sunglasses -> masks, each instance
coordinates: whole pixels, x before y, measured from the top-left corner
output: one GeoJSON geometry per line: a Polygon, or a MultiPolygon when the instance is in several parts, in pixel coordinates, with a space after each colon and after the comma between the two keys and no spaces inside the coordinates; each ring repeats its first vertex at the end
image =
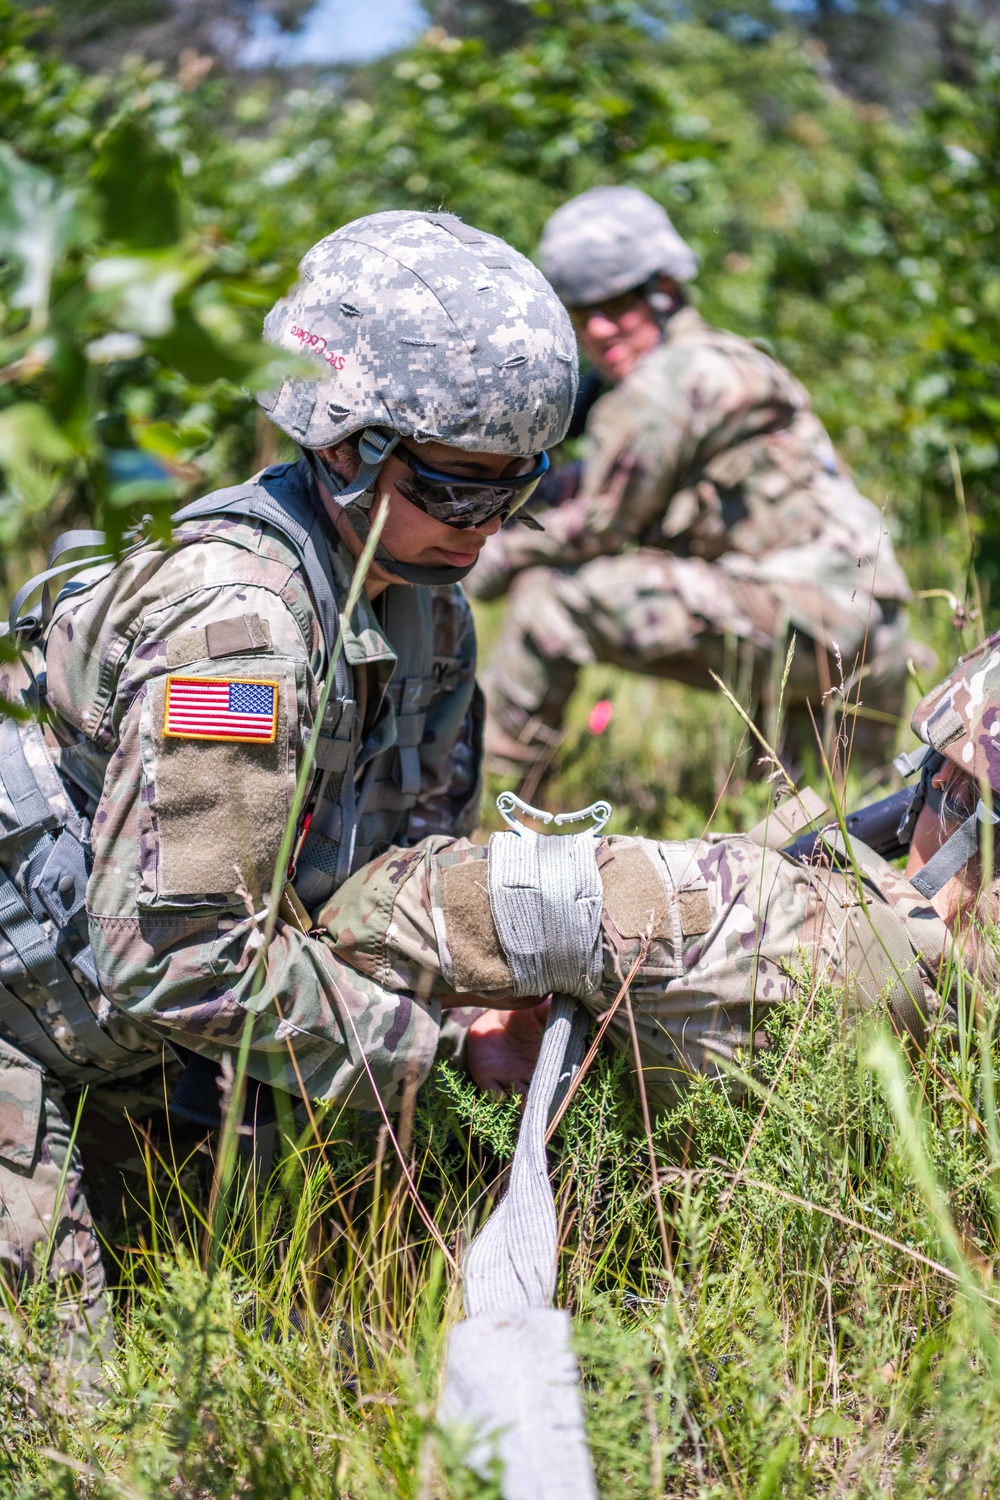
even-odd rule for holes
{"type": "Polygon", "coordinates": [[[452,528],[462,530],[478,527],[497,517],[505,520],[520,511],[550,467],[548,455],[544,452],[536,458],[533,468],[522,474],[494,479],[460,477],[437,470],[424,464],[401,444],[394,448],[394,454],[410,471],[413,477],[398,482],[396,487],[410,503],[434,519],[452,528]]]}
{"type": "Polygon", "coordinates": [[[599,314],[611,322],[617,322],[643,300],[641,291],[633,289],[593,304],[571,307],[567,309],[571,321],[575,329],[579,331],[584,328],[593,316],[599,314]]]}

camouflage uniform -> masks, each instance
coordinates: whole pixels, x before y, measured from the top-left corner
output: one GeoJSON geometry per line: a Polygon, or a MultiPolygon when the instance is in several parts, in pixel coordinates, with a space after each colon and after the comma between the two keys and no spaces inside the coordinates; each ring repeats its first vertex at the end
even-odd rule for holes
{"type": "MultiPolygon", "coordinates": [[[[164,1039],[214,1054],[237,1047],[248,1012],[255,1018],[250,1073],[290,1090],[370,1108],[375,1102],[371,1079],[391,1108],[405,1080],[420,1081],[435,1059],[441,1011],[436,999],[389,994],[332,956],[285,907],[269,950],[266,982],[257,992],[252,960],[295,777],[297,753],[313,724],[323,652],[315,611],[288,544],[265,529],[216,519],[181,529],[176,550],[143,547],[100,583],[69,595],[57,608],[46,650],[47,696],[64,758],[83,745],[104,781],[93,823],[94,866],[87,894],[91,937],[108,1023],[153,1065],[150,1098],[161,1092],[159,1057],[164,1039]],[[174,668],[189,674],[277,680],[280,731],[273,746],[175,740],[163,737],[165,683],[174,668]],[[245,623],[245,651],[233,654],[233,640],[245,623]]],[[[474,635],[467,603],[455,585],[433,593],[435,690],[427,703],[418,792],[390,818],[397,841],[470,830],[478,815],[479,777],[474,700],[474,635]]],[[[35,1271],[50,1231],[68,1130],[59,1087],[25,1054],[0,1042],[3,1139],[0,1145],[1,1260],[16,1279],[35,1271]]],[[[390,629],[399,596],[416,592],[397,586],[371,607],[364,595],[344,640],[360,713],[355,730],[363,763],[389,773],[398,716],[389,687],[396,660],[390,629]]],[[[104,1277],[74,1153],[50,1267],[54,1276],[71,1275],[98,1297],[104,1277]]],[[[74,1046],[63,1017],[44,1015],[53,1042],[74,1046]]],[[[345,552],[333,558],[345,595],[352,563],[345,552]]]]}
{"type": "MultiPolygon", "coordinates": [[[[950,949],[949,933],[933,908],[895,869],[856,841],[852,846],[862,880],[826,864],[804,866],[748,837],[733,835],[713,841],[661,842],[613,835],[600,841],[596,855],[605,897],[602,921],[603,982],[586,1007],[599,1016],[617,995],[640,950],[645,948],[631,991],[643,1069],[651,1097],[658,1106],[670,1106],[693,1073],[723,1078],[738,1049],[748,1053],[767,1042],[762,1023],[768,1008],[788,1001],[796,990],[823,981],[846,986],[848,1008],[863,1012],[885,997],[896,1026],[917,1036],[943,1011],[936,978],[950,949]]],[[[320,916],[337,954],[388,988],[407,990],[419,985],[436,993],[471,990],[496,1000],[511,995],[511,975],[490,914],[486,885],[486,848],[433,840],[403,857],[378,861],[343,885],[320,916]]],[[[630,1051],[628,1022],[618,1014],[608,1030],[615,1045],[630,1051]]]]}
{"type": "MultiPolygon", "coordinates": [[[[825,692],[864,666],[864,706],[897,717],[904,705],[908,586],[879,513],[857,490],[802,388],[779,363],[742,338],[707,326],[691,307],[682,307],[665,321],[660,344],[591,408],[586,431],[586,457],[579,496],[543,517],[544,535],[506,530],[490,540],[469,583],[470,593],[487,600],[509,591],[509,606],[483,683],[488,702],[487,749],[500,761],[514,759],[514,745],[551,744],[582,665],[597,661],[711,688],[710,672],[751,682],[758,705],[779,679],[791,629],[800,637],[785,701],[793,716],[808,700],[818,712],[825,692]]],[[[658,266],[681,279],[694,273],[694,261],[659,207],[635,189],[596,189],[558,210],[542,242],[542,265],[565,300],[584,304],[635,285],[658,266]],[[629,251],[619,215],[638,214],[644,222],[629,251]],[[574,219],[555,235],[549,232],[567,214],[574,219]]],[[[854,739],[854,752],[868,761],[886,759],[896,726],[860,717],[854,739]]]]}
{"type": "MultiPolygon", "coordinates": [[[[922,1045],[930,1026],[954,1023],[956,991],[965,983],[963,953],[970,940],[978,964],[974,922],[955,939],[931,901],[944,879],[960,875],[970,860],[983,859],[984,834],[1000,798],[1000,635],[999,631],[967,655],[916,705],[911,726],[926,747],[992,792],[992,810],[981,803],[911,880],[855,837],[846,858],[839,831],[823,835],[827,856],[802,864],[781,850],[795,833],[798,807],[811,820],[822,803],[793,798],[749,834],[676,842],[616,836],[600,839],[595,853],[603,894],[600,985],[585,1003],[595,1015],[606,1011],[639,958],[631,990],[642,1064],[653,1100],[669,1107],[692,1075],[723,1076],[738,1049],[748,1055],[767,1042],[761,1023],[768,1007],[786,1002],[796,990],[823,982],[844,988],[847,1011],[864,1012],[884,1000],[894,1025],[922,1045]]],[[[493,916],[488,885],[489,850],[460,841],[431,839],[400,857],[381,859],[343,885],[319,915],[335,953],[386,987],[440,994],[470,992],[500,1000],[513,995],[512,974],[493,916]]],[[[618,1047],[630,1048],[628,1027],[617,1017],[608,1029],[618,1047]]],[[[992,903],[996,902],[998,843],[994,826],[992,903]]],[[[908,819],[896,836],[907,844],[914,826],[908,819]]],[[[988,929],[996,924],[995,908],[981,918],[988,929]]]]}
{"type": "Polygon", "coordinates": [[[189,508],[169,547],[137,543],[119,564],[86,569],[60,595],[44,638],[34,635],[50,727],[0,725],[0,1203],[5,1214],[1,1252],[15,1281],[47,1265],[54,1276],[74,1276],[96,1307],[105,1286],[75,1152],[69,1163],[65,1200],[56,1201],[69,1138],[58,1080],[104,1084],[147,1067],[151,1105],[160,1093],[164,1042],[216,1056],[236,1050],[251,1020],[250,1074],[290,1092],[358,1107],[397,1106],[404,1090],[423,1080],[441,1044],[453,1052],[463,1016],[443,1027],[437,997],[387,990],[343,962],[310,932],[310,913],[349,873],[389,847],[471,831],[479,813],[481,728],[471,611],[456,582],[375,554],[414,587],[394,584],[344,617],[355,561],[334,530],[315,483],[364,536],[381,460],[401,437],[525,459],[563,436],[578,379],[569,318],[537,270],[503,243],[447,215],[389,213],[358,221],[325,239],[303,261],[300,284],[270,314],[265,331],[272,342],[316,360],[316,372],[289,376],[262,404],[306,452],[242,487],[189,508]],[[264,967],[259,962],[262,926],[303,749],[309,738],[317,744],[311,804],[264,967]],[[312,451],[359,434],[359,474],[344,486],[312,451]],[[40,889],[60,829],[66,831],[84,877],[40,889]],[[316,721],[321,682],[333,670],[334,687],[321,722],[316,721]],[[235,704],[251,728],[212,719],[235,704]],[[224,708],[205,707],[210,684],[226,692],[224,708]],[[42,948],[62,1006],[35,959],[42,948]],[[342,663],[330,667],[338,631],[342,663]],[[89,882],[81,851],[92,849],[89,882]]]}
{"type": "MultiPolygon", "coordinates": [[[[819,706],[822,694],[840,679],[839,653],[848,677],[862,655],[867,666],[863,702],[893,716],[903,708],[908,588],[880,516],[842,468],[804,390],[777,363],[745,341],[707,326],[687,307],[670,318],[662,343],[593,408],[588,425],[589,450],[580,496],[544,517],[544,535],[502,532],[488,543],[468,586],[481,599],[510,590],[510,603],[484,682],[490,718],[516,740],[533,721],[558,729],[581,666],[597,660],[706,687],[740,653],[752,665],[758,701],[772,675],[775,653],[783,660],[790,628],[801,634],[786,700],[819,706]]],[[[873,736],[883,754],[885,734],[873,736]]]]}
{"type": "MultiPolygon", "coordinates": [[[[323,643],[310,596],[287,543],[265,529],[211,519],[180,530],[181,549],[142,548],[96,587],[68,597],[57,611],[47,646],[48,701],[58,714],[60,730],[77,731],[109,756],[93,830],[94,864],[87,895],[91,938],[104,993],[120,1013],[185,1046],[216,1052],[237,1046],[248,1011],[255,1017],[251,1072],[294,1092],[373,1105],[365,1061],[382,1096],[392,1100],[411,1069],[422,1077],[435,1057],[439,1017],[435,1004],[384,996],[337,963],[287,914],[280,918],[268,953],[266,981],[258,993],[253,957],[293,789],[299,749],[313,727],[323,643]],[[272,745],[168,737],[164,732],[166,683],[181,675],[278,682],[278,732],[272,745]]],[[[394,843],[434,832],[460,833],[476,823],[479,787],[473,720],[474,636],[468,607],[454,586],[433,591],[435,679],[423,722],[419,787],[394,818],[394,843]]],[[[401,586],[389,588],[373,608],[363,594],[352,622],[344,621],[344,649],[359,710],[353,727],[361,764],[391,775],[377,760],[394,749],[399,711],[388,691],[397,656],[382,620],[392,620],[401,586]]],[[[353,566],[346,551],[332,554],[344,596],[353,566]]],[[[361,863],[371,849],[358,846],[353,859],[361,863]]]]}
{"type": "Polygon", "coordinates": [[[9,1289],[47,1276],[56,1290],[56,1309],[66,1350],[80,1337],[104,1338],[110,1306],[99,1244],[83,1188],[81,1159],[63,1090],[31,1058],[0,1041],[0,1274],[9,1289]]]}

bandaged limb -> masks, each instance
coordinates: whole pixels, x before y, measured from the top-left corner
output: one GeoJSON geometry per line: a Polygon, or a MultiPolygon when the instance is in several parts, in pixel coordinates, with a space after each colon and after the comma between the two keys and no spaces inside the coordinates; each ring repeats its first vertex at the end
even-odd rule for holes
{"type": "MultiPolygon", "coordinates": [[[[428,995],[470,994],[499,1006],[520,997],[557,990],[593,1001],[605,987],[614,994],[642,949],[641,977],[652,982],[676,975],[685,944],[708,932],[713,920],[713,895],[700,861],[717,866],[716,849],[699,843],[671,844],[631,838],[558,839],[564,866],[561,883],[573,883],[579,927],[571,922],[561,940],[551,924],[553,902],[543,888],[532,845],[522,847],[523,866],[499,871],[496,856],[500,834],[486,847],[435,837],[409,850],[391,850],[345,882],[318,915],[318,924],[339,957],[388,988],[428,995]],[[594,947],[587,913],[598,904],[599,941],[594,947]]],[[[746,845],[752,864],[760,852],[746,845]]]]}
{"type": "MultiPolygon", "coordinates": [[[[693,1073],[732,1079],[734,1065],[744,1069],[767,1040],[768,1010],[823,979],[846,989],[848,1009],[862,1011],[886,996],[893,1003],[900,969],[909,994],[924,998],[923,1016],[941,1012],[933,981],[947,936],[932,909],[882,861],[877,861],[885,902],[870,888],[862,901],[852,873],[804,867],[741,836],[684,843],[611,836],[592,843],[601,897],[598,971],[591,970],[593,951],[578,952],[575,992],[595,1016],[608,1009],[636,962],[631,997],[647,1090],[657,1105],[671,1104],[693,1073]],[[865,952],[886,952],[884,927],[900,938],[879,971],[859,973],[859,927],[874,902],[880,927],[865,952]]],[[[520,971],[548,942],[530,882],[517,900],[519,931],[512,942],[492,901],[489,849],[462,841],[432,839],[411,850],[392,851],[347,881],[320,916],[337,955],[387,988],[429,995],[469,994],[498,1009],[514,1004],[528,982],[520,971]]],[[[632,1041],[623,1013],[609,1026],[609,1041],[630,1054],[632,1041]]],[[[554,977],[536,970],[535,984],[554,977]]]]}
{"type": "MultiPolygon", "coordinates": [[[[563,934],[552,931],[552,899],[547,900],[530,848],[521,851],[524,866],[502,869],[496,859],[496,842],[486,848],[461,840],[430,839],[414,849],[387,853],[346,882],[318,917],[337,955],[385,987],[426,995],[469,994],[499,1009],[516,1003],[518,997],[555,991],[576,994],[594,1014],[603,1011],[639,958],[633,993],[648,1066],[661,1071],[657,1042],[690,1024],[699,1036],[703,1028],[692,1018],[689,1000],[675,1002],[665,1031],[653,1017],[653,1007],[699,953],[716,913],[723,914],[725,882],[714,873],[717,860],[710,846],[614,838],[539,840],[543,847],[559,848],[566,867],[559,883],[573,888],[563,934]],[[706,857],[711,878],[707,880],[699,860],[706,857]]],[[[705,1065],[702,1052],[695,1046],[681,1066],[683,1072],[705,1065]]],[[[682,1038],[669,1042],[669,1067],[686,1055],[682,1038]]],[[[614,1034],[612,1039],[628,1047],[628,1033],[614,1034]]],[[[743,1041],[743,1031],[727,1045],[730,1052],[743,1041]]],[[[761,853],[746,845],[752,865],[761,853]]]]}

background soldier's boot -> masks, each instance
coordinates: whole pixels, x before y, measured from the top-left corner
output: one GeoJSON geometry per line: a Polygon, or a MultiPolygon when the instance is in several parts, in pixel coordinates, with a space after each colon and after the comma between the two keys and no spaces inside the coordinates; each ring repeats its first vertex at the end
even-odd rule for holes
{"type": "Polygon", "coordinates": [[[563,732],[549,727],[536,717],[528,718],[516,736],[509,734],[501,725],[487,717],[484,733],[484,766],[490,773],[512,779],[514,787],[528,795],[527,787],[536,789],[547,772],[563,739],[563,732]]]}
{"type": "Polygon", "coordinates": [[[594,658],[556,595],[558,574],[538,567],[520,576],[512,588],[509,602],[487,669],[480,675],[487,706],[484,744],[486,769],[503,775],[536,776],[535,785],[550,764],[560,743],[564,712],[576,685],[581,663],[594,658]]]}
{"type": "Polygon", "coordinates": [[[526,639],[502,642],[487,672],[481,677],[487,708],[484,732],[484,761],[487,770],[497,774],[536,778],[535,785],[549,767],[563,738],[562,718],[577,681],[578,669],[574,663],[563,660],[544,660],[526,639]]]}

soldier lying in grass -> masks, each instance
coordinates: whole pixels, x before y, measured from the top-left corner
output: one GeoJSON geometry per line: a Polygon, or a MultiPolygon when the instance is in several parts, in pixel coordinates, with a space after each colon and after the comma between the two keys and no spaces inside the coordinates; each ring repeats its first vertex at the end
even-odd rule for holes
{"type": "MultiPolygon", "coordinates": [[[[794,988],[819,976],[844,989],[846,1013],[868,1010],[882,998],[897,1029],[922,1045],[928,1028],[948,1022],[962,966],[982,977],[996,968],[987,932],[996,924],[999,885],[988,868],[984,879],[980,840],[992,817],[980,801],[980,786],[1000,794],[1000,639],[999,634],[959,663],[949,678],[925,697],[914,714],[913,727],[927,749],[901,841],[909,846],[905,874],[858,840],[838,844],[836,826],[806,863],[766,845],[788,839],[778,819],[752,835],[675,842],[611,836],[595,842],[602,892],[599,983],[577,992],[596,1017],[613,1003],[634,967],[631,995],[647,1092],[654,1103],[669,1106],[694,1073],[726,1077],[739,1050],[746,1061],[766,1040],[763,1021],[769,1007],[786,1002],[794,988]]],[[[417,849],[386,856],[343,885],[319,916],[337,954],[385,986],[437,995],[488,995],[496,1007],[518,993],[505,945],[512,936],[497,927],[491,904],[489,850],[463,841],[431,839],[417,849]]],[[[494,1091],[526,1086],[537,1049],[543,1013],[490,1010],[477,1017],[468,1036],[468,1063],[475,1079],[494,1091]]],[[[608,1029],[617,1045],[630,1049],[629,1028],[621,1012],[608,1029]]]]}

